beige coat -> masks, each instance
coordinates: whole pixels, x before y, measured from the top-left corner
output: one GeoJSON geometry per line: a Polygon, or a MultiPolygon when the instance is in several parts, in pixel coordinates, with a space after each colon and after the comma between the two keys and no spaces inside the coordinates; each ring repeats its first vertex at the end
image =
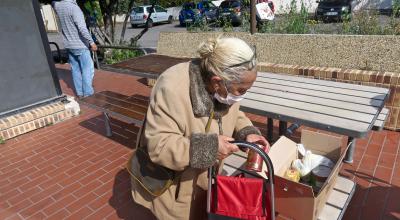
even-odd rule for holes
{"type": "Polygon", "coordinates": [[[198,59],[191,62],[178,64],[165,71],[159,78],[151,94],[151,99],[144,130],[141,134],[141,147],[147,147],[150,157],[153,162],[174,170],[183,172],[178,183],[173,185],[159,197],[154,197],[147,193],[136,181],[132,180],[132,194],[135,202],[148,208],[160,219],[182,220],[193,219],[205,219],[206,209],[207,170],[216,160],[218,145],[217,135],[220,131],[217,119],[213,120],[211,126],[209,134],[205,134],[205,128],[211,108],[215,109],[216,117],[222,117],[222,129],[223,135],[230,136],[243,140],[248,134],[259,133],[252,125],[250,120],[239,109],[239,104],[235,104],[230,107],[219,103],[215,104],[205,89],[204,82],[199,70],[198,59]]]}

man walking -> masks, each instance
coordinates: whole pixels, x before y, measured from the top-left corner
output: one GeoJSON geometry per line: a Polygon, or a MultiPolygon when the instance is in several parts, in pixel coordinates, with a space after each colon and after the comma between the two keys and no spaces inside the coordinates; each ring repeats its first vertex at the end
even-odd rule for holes
{"type": "Polygon", "coordinates": [[[75,0],[62,0],[60,1],[53,1],[52,4],[59,18],[61,26],[64,45],[67,50],[72,71],[72,76],[76,92],[79,98],[85,97],[93,94],[94,92],[92,84],[94,73],[94,65],[90,53],[89,48],[94,52],[98,49],[92,38],[86,26],[86,25],[83,13],[77,4],[75,0]]]}

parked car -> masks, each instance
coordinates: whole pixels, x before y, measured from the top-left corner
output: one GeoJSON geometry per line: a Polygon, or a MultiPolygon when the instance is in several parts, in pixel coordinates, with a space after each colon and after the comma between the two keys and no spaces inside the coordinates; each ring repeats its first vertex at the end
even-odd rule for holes
{"type": "Polygon", "coordinates": [[[218,7],[214,5],[215,4],[211,1],[206,0],[202,1],[201,0],[198,4],[197,2],[197,9],[199,9],[202,16],[208,20],[206,21],[215,21],[217,18],[217,13],[218,7]]]}
{"type": "MultiPolygon", "coordinates": [[[[231,21],[233,25],[240,25],[242,22],[244,13],[248,13],[250,16],[250,8],[243,2],[239,0],[225,0],[220,4],[219,9],[217,15],[219,20],[223,21],[227,19],[231,21]]],[[[263,23],[273,20],[275,16],[274,17],[275,8],[274,3],[270,0],[256,0],[256,8],[257,12],[256,16],[257,24],[260,25],[263,23]]]]}
{"type": "MultiPolygon", "coordinates": [[[[151,9],[151,5],[144,5],[146,6],[141,6],[133,8],[133,9],[130,16],[130,20],[132,28],[142,25],[145,25],[151,9]]],[[[154,11],[151,15],[150,19],[149,20],[148,27],[152,27],[154,25],[152,24],[161,23],[172,23],[173,17],[167,10],[157,5],[154,6],[154,11]]]]}
{"type": "Polygon", "coordinates": [[[202,19],[202,16],[200,10],[199,10],[194,2],[187,2],[189,3],[184,3],[182,6],[182,8],[179,14],[179,21],[181,26],[185,26],[186,24],[195,22],[199,19],[202,19]]]}
{"type": "Polygon", "coordinates": [[[242,11],[245,11],[246,9],[245,5],[242,1],[238,0],[226,0],[222,2],[221,3],[217,12],[218,19],[221,21],[229,20],[231,21],[233,25],[240,25],[242,22],[242,11]]]}
{"type": "Polygon", "coordinates": [[[316,2],[319,4],[318,5],[315,14],[315,18],[318,20],[327,21],[331,21],[333,20],[338,21],[342,21],[344,15],[351,15],[351,0],[320,0],[316,2]]]}

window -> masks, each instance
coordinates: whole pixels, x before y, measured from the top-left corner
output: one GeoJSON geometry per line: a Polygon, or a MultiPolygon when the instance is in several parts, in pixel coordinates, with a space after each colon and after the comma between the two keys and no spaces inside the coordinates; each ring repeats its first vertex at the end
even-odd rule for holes
{"type": "Polygon", "coordinates": [[[137,8],[133,8],[133,12],[136,13],[143,13],[143,7],[135,7],[137,8]]]}
{"type": "Polygon", "coordinates": [[[156,13],[157,12],[166,12],[168,11],[163,8],[159,6],[155,6],[156,13]]]}
{"type": "Polygon", "coordinates": [[[202,3],[201,1],[198,5],[198,6],[199,9],[203,8],[208,10],[216,7],[212,2],[204,1],[202,3]]]}
{"type": "Polygon", "coordinates": [[[183,5],[183,9],[186,10],[196,9],[196,7],[194,3],[186,3],[183,5]]]}
{"type": "Polygon", "coordinates": [[[240,7],[240,2],[238,1],[225,1],[221,3],[220,7],[223,8],[231,8],[240,7]]]}

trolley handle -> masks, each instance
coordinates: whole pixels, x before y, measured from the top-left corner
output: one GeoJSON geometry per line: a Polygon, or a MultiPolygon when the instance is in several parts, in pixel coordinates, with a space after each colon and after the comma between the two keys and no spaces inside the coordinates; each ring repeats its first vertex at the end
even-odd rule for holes
{"type": "Polygon", "coordinates": [[[273,184],[274,182],[274,170],[272,162],[270,158],[265,151],[256,145],[256,144],[243,141],[232,141],[229,143],[236,145],[242,150],[246,149],[247,148],[251,150],[253,150],[260,155],[265,163],[266,163],[268,172],[268,178],[273,184]]]}

